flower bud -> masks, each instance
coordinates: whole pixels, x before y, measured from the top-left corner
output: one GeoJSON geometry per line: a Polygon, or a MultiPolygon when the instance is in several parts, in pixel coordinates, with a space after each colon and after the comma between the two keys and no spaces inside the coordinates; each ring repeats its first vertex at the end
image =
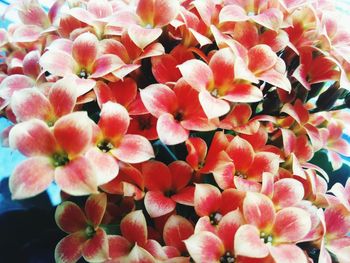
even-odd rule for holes
{"type": "Polygon", "coordinates": [[[316,102],[316,105],[319,110],[328,110],[332,108],[336,101],[337,100],[338,100],[343,91],[340,89],[339,88],[339,83],[337,82],[331,86],[324,92],[321,94],[319,96],[316,102]]]}

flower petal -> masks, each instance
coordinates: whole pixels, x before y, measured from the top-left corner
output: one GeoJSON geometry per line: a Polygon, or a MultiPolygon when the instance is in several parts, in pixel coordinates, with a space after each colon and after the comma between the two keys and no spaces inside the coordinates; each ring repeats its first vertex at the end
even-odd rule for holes
{"type": "Polygon", "coordinates": [[[106,232],[100,228],[98,228],[95,233],[93,237],[85,242],[82,252],[82,254],[85,260],[89,262],[102,262],[108,259],[109,257],[108,238],[106,232]]]}
{"type": "Polygon", "coordinates": [[[38,89],[32,88],[23,89],[15,92],[14,93],[11,99],[11,108],[16,117],[18,122],[28,120],[34,118],[40,119],[45,121],[49,120],[51,112],[51,106],[47,98],[38,89]]]}
{"type": "Polygon", "coordinates": [[[244,84],[240,83],[242,84],[233,84],[230,89],[222,98],[232,102],[240,102],[244,103],[257,102],[262,100],[263,99],[263,95],[261,91],[258,87],[255,86],[250,84],[244,84]]]}
{"type": "Polygon", "coordinates": [[[304,210],[300,208],[293,207],[289,207],[281,210],[277,212],[275,221],[273,229],[273,234],[276,242],[285,243],[294,243],[299,241],[308,234],[311,228],[311,222],[310,215],[304,210]]]}
{"type": "Polygon", "coordinates": [[[131,39],[139,48],[143,49],[158,38],[162,33],[162,29],[160,28],[149,28],[151,29],[141,27],[141,26],[135,24],[128,27],[128,34],[131,39]]]}
{"type": "Polygon", "coordinates": [[[85,230],[85,229],[87,225],[87,220],[82,210],[79,206],[74,203],[70,201],[66,201],[57,206],[55,213],[55,219],[56,223],[64,232],[69,233],[73,233],[81,230],[85,230]]]}
{"type": "Polygon", "coordinates": [[[185,81],[190,84],[193,88],[199,91],[204,90],[205,90],[208,85],[213,81],[213,75],[212,71],[208,65],[201,61],[199,60],[193,59],[187,61],[180,65],[178,67],[185,81]]]}
{"type": "Polygon", "coordinates": [[[92,74],[88,77],[91,78],[97,78],[102,77],[120,68],[126,64],[117,56],[112,54],[105,54],[100,56],[94,61],[94,63],[92,69],[92,74]]]}
{"type": "Polygon", "coordinates": [[[274,204],[281,208],[293,206],[303,199],[304,195],[304,188],[302,184],[298,181],[294,179],[290,178],[283,178],[275,183],[274,186],[273,200],[274,204]]]}
{"type": "Polygon", "coordinates": [[[234,249],[234,237],[239,227],[244,224],[244,220],[242,215],[240,211],[237,209],[235,210],[230,212],[223,216],[221,220],[219,222],[217,229],[217,235],[219,236],[223,243],[226,251],[233,251],[234,249]]]}
{"type": "Polygon", "coordinates": [[[9,186],[11,194],[12,199],[22,199],[32,197],[37,195],[47,189],[53,180],[54,174],[54,168],[51,163],[50,159],[43,157],[32,157],[25,160],[18,165],[15,169],[9,180],[9,186]]]}
{"type": "Polygon", "coordinates": [[[155,217],[159,217],[167,214],[171,212],[175,209],[176,205],[175,200],[174,202],[171,198],[164,196],[163,192],[157,191],[148,191],[145,196],[144,201],[147,213],[153,218],[155,217]]]}
{"type": "Polygon", "coordinates": [[[158,119],[156,128],[159,138],[164,144],[169,145],[173,145],[181,143],[187,140],[189,136],[189,131],[184,128],[179,122],[175,120],[173,116],[169,114],[162,114],[158,119]]]}
{"type": "Polygon", "coordinates": [[[266,196],[259,193],[247,192],[246,196],[243,202],[243,213],[246,220],[249,224],[255,225],[258,229],[263,230],[269,230],[272,226],[275,219],[275,210],[272,201],[266,196]]]}
{"type": "Polygon", "coordinates": [[[199,93],[199,100],[202,107],[208,119],[211,119],[222,116],[229,112],[230,108],[230,107],[229,103],[224,100],[215,97],[210,94],[207,90],[204,90],[199,93]]]}
{"type": "Polygon", "coordinates": [[[235,170],[243,172],[247,171],[253,162],[254,158],[254,151],[252,147],[249,143],[249,142],[243,139],[238,136],[236,136],[230,143],[227,148],[226,151],[229,156],[233,161],[235,165],[235,170]]]}
{"type": "Polygon", "coordinates": [[[128,255],[130,251],[131,247],[131,245],[129,241],[125,238],[121,236],[115,235],[108,235],[109,247],[109,255],[112,260],[114,260],[120,257],[122,257],[128,255]]]}
{"type": "Polygon", "coordinates": [[[86,150],[91,145],[92,135],[92,128],[91,121],[88,116],[86,112],[76,112],[69,114],[62,117],[55,123],[53,130],[54,135],[58,143],[69,156],[73,157],[80,154],[86,150]]]}
{"type": "Polygon", "coordinates": [[[170,0],[157,0],[155,1],[154,2],[154,13],[153,22],[154,26],[159,27],[163,27],[167,25],[174,19],[175,19],[178,14],[180,7],[180,6],[179,2],[170,0]]]}
{"type": "Polygon", "coordinates": [[[64,191],[69,194],[78,196],[81,195],[85,195],[93,193],[97,193],[97,188],[96,175],[93,167],[89,161],[84,157],[77,157],[64,166],[57,167],[55,171],[55,179],[59,187],[64,191]]]}
{"type": "Polygon", "coordinates": [[[48,126],[43,121],[36,119],[31,119],[31,120],[24,122],[16,124],[10,131],[9,136],[9,144],[11,148],[15,148],[19,150],[23,154],[27,156],[51,156],[55,152],[56,148],[56,142],[54,137],[48,126]]]}
{"type": "Polygon", "coordinates": [[[153,256],[147,251],[140,246],[138,246],[138,242],[137,244],[135,244],[128,256],[126,260],[131,263],[137,263],[141,262],[144,263],[151,263],[155,262],[155,260],[153,256]]]}
{"type": "Polygon", "coordinates": [[[112,180],[118,175],[119,169],[118,161],[111,155],[109,153],[105,153],[100,150],[96,147],[92,148],[90,148],[85,155],[86,158],[88,158],[92,165],[95,167],[97,179],[97,184],[100,185],[110,182],[112,180]]]}
{"type": "Polygon", "coordinates": [[[75,81],[74,82],[72,78],[66,77],[55,82],[55,84],[50,88],[50,92],[49,93],[48,98],[53,108],[54,113],[58,117],[68,114],[72,112],[75,106],[78,94],[78,92],[76,88],[75,81]]]}
{"type": "Polygon", "coordinates": [[[169,168],[163,163],[159,161],[149,161],[142,164],[142,172],[144,179],[145,187],[150,191],[160,191],[164,192],[170,190],[171,186],[172,180],[171,174],[169,168]]]}
{"type": "Polygon", "coordinates": [[[164,113],[168,113],[173,114],[176,110],[178,106],[178,100],[174,91],[167,86],[163,84],[153,84],[140,91],[141,98],[147,110],[154,116],[158,118],[164,113]]]}
{"type": "Polygon", "coordinates": [[[90,68],[95,60],[96,60],[98,51],[98,46],[99,42],[97,38],[94,34],[87,32],[80,35],[74,40],[72,50],[72,55],[75,60],[79,65],[80,67],[86,69],[84,70],[90,69],[90,68]]]}
{"type": "Polygon", "coordinates": [[[44,70],[56,76],[64,77],[70,74],[74,74],[76,65],[76,63],[70,55],[63,51],[57,50],[51,50],[46,52],[41,56],[40,60],[40,64],[43,69],[44,70]]]}
{"type": "Polygon", "coordinates": [[[171,215],[166,222],[164,226],[163,234],[163,238],[166,245],[175,247],[181,252],[186,252],[186,249],[185,244],[183,241],[188,238],[193,234],[194,230],[193,225],[185,218],[181,216],[177,215],[171,215]]]}
{"type": "Polygon", "coordinates": [[[228,82],[233,80],[234,78],[234,64],[235,58],[233,53],[230,48],[223,48],[225,49],[221,49],[214,54],[210,60],[209,66],[213,73],[214,81],[216,86],[219,87],[224,85],[228,82]]]}
{"type": "Polygon", "coordinates": [[[86,216],[89,221],[94,227],[95,228],[100,225],[100,224],[105,213],[106,208],[107,204],[107,197],[105,193],[102,193],[98,194],[90,195],[85,204],[85,210],[86,216]]]}
{"type": "Polygon", "coordinates": [[[234,246],[235,255],[257,258],[264,258],[269,254],[269,250],[267,246],[263,242],[260,238],[260,232],[255,226],[247,224],[242,226],[238,228],[234,238],[234,246]]]}
{"type": "Polygon", "coordinates": [[[146,220],[141,210],[137,210],[129,213],[123,218],[120,224],[120,227],[123,238],[124,237],[131,243],[136,243],[141,246],[145,245],[147,240],[147,225],[146,220]]]}
{"type": "Polygon", "coordinates": [[[83,231],[79,231],[69,235],[61,240],[57,245],[55,251],[55,261],[64,263],[77,262],[81,256],[82,252],[83,246],[86,240],[86,236],[84,232],[83,231]]]}
{"type": "Polygon", "coordinates": [[[284,245],[275,246],[271,246],[270,249],[271,255],[275,262],[278,263],[285,263],[287,258],[289,263],[305,263],[309,262],[309,261],[306,256],[302,249],[295,245],[287,244],[282,244],[284,245]]]}
{"type": "Polygon", "coordinates": [[[103,104],[98,125],[100,127],[105,138],[112,140],[116,140],[116,142],[119,142],[121,136],[125,134],[128,128],[130,122],[130,118],[128,113],[126,109],[120,104],[109,101],[109,102],[103,104]]]}
{"type": "Polygon", "coordinates": [[[219,189],[212,185],[208,184],[196,184],[195,186],[194,203],[195,210],[198,216],[202,217],[203,216],[208,216],[213,213],[218,211],[220,207],[221,203],[221,194],[219,190],[219,189]]]}
{"type": "Polygon", "coordinates": [[[154,157],[154,152],[152,146],[148,140],[144,137],[139,135],[132,135],[126,134],[123,138],[119,146],[111,150],[111,153],[115,156],[120,160],[124,162],[131,163],[139,163],[150,159],[154,157]]]}
{"type": "Polygon", "coordinates": [[[186,245],[188,252],[195,262],[219,262],[220,258],[225,253],[224,247],[220,239],[214,234],[210,232],[204,231],[191,236],[190,238],[184,241],[186,245]]]}

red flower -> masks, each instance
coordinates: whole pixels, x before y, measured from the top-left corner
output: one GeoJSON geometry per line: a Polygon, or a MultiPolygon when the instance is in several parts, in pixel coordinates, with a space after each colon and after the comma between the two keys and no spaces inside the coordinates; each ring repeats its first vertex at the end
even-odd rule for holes
{"type": "Polygon", "coordinates": [[[192,176],[192,169],[186,162],[180,161],[176,161],[170,164],[168,167],[163,163],[156,161],[150,161],[142,164],[142,170],[147,190],[144,201],[147,212],[152,217],[160,217],[173,211],[178,203],[186,205],[193,205],[194,187],[188,185],[192,176]]]}
{"type": "Polygon", "coordinates": [[[55,251],[55,258],[56,262],[63,262],[68,263],[78,261],[81,256],[83,256],[85,260],[92,262],[108,260],[108,239],[105,230],[99,227],[106,209],[107,201],[106,195],[102,193],[102,194],[91,195],[87,200],[85,204],[85,213],[75,204],[69,201],[64,202],[57,207],[55,215],[55,219],[58,226],[69,235],[62,239],[57,245],[55,251]]]}

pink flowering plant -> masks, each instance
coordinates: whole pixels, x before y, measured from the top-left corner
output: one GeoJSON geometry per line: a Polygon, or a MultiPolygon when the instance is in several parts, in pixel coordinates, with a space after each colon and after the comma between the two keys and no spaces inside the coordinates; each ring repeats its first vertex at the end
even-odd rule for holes
{"type": "Polygon", "coordinates": [[[56,245],[55,262],[74,263],[82,257],[89,262],[118,262],[281,263],[335,262],[350,263],[350,179],[344,184],[328,185],[332,174],[314,161],[318,153],[326,153],[334,171],[342,167],[342,156],[350,156],[350,146],[342,135],[350,120],[350,114],[345,109],[350,107],[350,32],[341,21],[332,0],[270,0],[260,1],[246,0],[56,0],[47,12],[41,6],[39,0],[19,0],[13,2],[7,11],[17,10],[19,21],[0,31],[0,113],[14,123],[1,134],[3,144],[17,150],[27,158],[17,166],[10,177],[9,186],[13,199],[31,198],[43,192],[54,182],[61,190],[64,201],[56,208],[55,219],[58,227],[68,234],[56,245]],[[74,203],[77,195],[85,202],[85,209],[74,203]]]}

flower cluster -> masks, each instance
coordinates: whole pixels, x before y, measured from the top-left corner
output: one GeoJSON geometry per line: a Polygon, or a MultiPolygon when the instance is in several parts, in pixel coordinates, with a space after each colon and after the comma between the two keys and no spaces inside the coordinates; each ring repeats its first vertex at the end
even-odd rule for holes
{"type": "Polygon", "coordinates": [[[312,161],[316,152],[326,151],[334,169],[339,169],[343,163],[340,155],[350,156],[350,147],[342,137],[343,129],[350,120],[350,113],[341,110],[350,106],[350,33],[340,19],[331,0],[264,0],[137,0],[56,0],[47,13],[37,0],[19,0],[8,8],[17,10],[19,22],[0,30],[0,112],[14,123],[1,134],[3,144],[16,149],[28,158],[17,166],[10,178],[9,185],[14,200],[32,197],[46,190],[53,181],[59,186],[66,201],[57,207],[55,218],[59,227],[68,234],[56,246],[55,261],[64,263],[77,262],[81,257],[90,262],[211,262],[234,263],[263,262],[267,263],[350,262],[350,178],[345,186],[338,183],[328,188],[329,175],[312,161]],[[76,204],[68,200],[72,196],[88,196],[84,211],[76,204]]]}

